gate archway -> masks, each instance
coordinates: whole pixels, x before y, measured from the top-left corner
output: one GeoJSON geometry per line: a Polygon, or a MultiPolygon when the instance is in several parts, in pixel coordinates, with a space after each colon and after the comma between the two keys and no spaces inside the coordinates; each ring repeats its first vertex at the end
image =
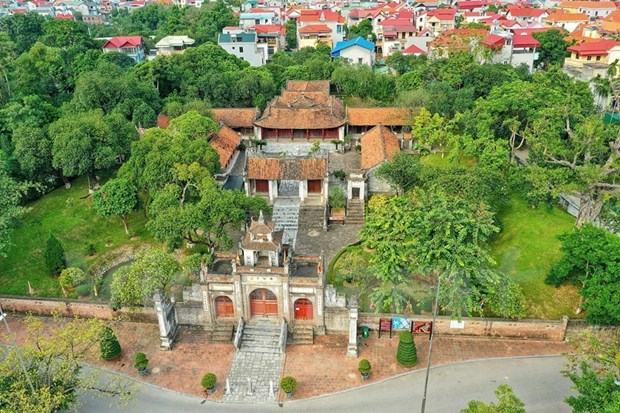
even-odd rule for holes
{"type": "Polygon", "coordinates": [[[215,309],[216,317],[234,317],[234,308],[232,300],[226,296],[218,296],[215,300],[215,309]]]}
{"type": "Polygon", "coordinates": [[[251,316],[278,316],[278,311],[277,298],[275,294],[269,290],[264,288],[260,288],[250,292],[250,310],[251,316]]]}
{"type": "Polygon", "coordinates": [[[294,303],[294,316],[296,320],[313,320],[313,304],[309,299],[305,298],[299,298],[294,303]]]}

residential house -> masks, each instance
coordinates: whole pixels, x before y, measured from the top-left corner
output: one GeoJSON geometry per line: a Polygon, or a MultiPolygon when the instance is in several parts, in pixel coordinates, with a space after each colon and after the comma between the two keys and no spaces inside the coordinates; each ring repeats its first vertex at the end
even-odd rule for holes
{"type": "Polygon", "coordinates": [[[245,29],[248,29],[256,25],[270,25],[274,24],[279,23],[279,18],[276,17],[276,12],[269,10],[253,9],[249,12],[241,13],[239,17],[239,26],[245,29]]]}
{"type": "Polygon", "coordinates": [[[142,62],[144,60],[145,56],[142,38],[141,36],[126,36],[122,37],[114,37],[107,39],[103,46],[103,52],[106,53],[114,51],[117,52],[122,53],[128,56],[138,63],[142,62]]]}
{"type": "Polygon", "coordinates": [[[584,13],[591,19],[602,18],[617,10],[616,4],[612,1],[563,1],[558,5],[558,9],[562,9],[570,13],[584,13]]]}
{"type": "Polygon", "coordinates": [[[620,10],[616,10],[605,17],[601,22],[600,31],[604,34],[608,36],[616,35],[620,33],[620,10]]]}
{"type": "Polygon", "coordinates": [[[411,44],[411,45],[405,48],[401,53],[406,56],[420,56],[426,54],[427,52],[415,44],[411,44]]]}
{"type": "Polygon", "coordinates": [[[482,12],[487,6],[487,0],[464,0],[460,1],[457,1],[453,4],[458,12],[463,13],[469,12],[478,13],[482,12]]]}
{"type": "Polygon", "coordinates": [[[396,52],[404,50],[411,40],[416,34],[416,28],[411,19],[405,18],[394,18],[390,19],[386,19],[379,25],[380,29],[377,33],[377,51],[385,58],[396,52]]]}
{"type": "Polygon", "coordinates": [[[227,28],[225,32],[218,35],[218,44],[229,53],[239,58],[248,62],[252,66],[263,66],[266,62],[266,57],[261,49],[258,48],[257,40],[257,36],[255,32],[249,32],[241,31],[241,29],[233,31],[227,28]]]}
{"type": "Polygon", "coordinates": [[[514,32],[511,40],[512,48],[510,64],[517,68],[524,63],[529,68],[530,72],[533,72],[534,65],[534,61],[538,59],[538,54],[536,51],[540,46],[540,42],[533,37],[532,33],[538,31],[543,31],[547,29],[540,30],[536,29],[516,29],[516,28],[512,30],[514,32]]]}
{"type": "Polygon", "coordinates": [[[435,9],[418,15],[416,19],[416,26],[419,33],[425,29],[428,29],[435,35],[439,34],[445,31],[454,29],[456,27],[456,23],[455,19],[457,10],[450,8],[444,8],[440,9],[435,9]]]}
{"type": "Polygon", "coordinates": [[[345,41],[338,42],[333,49],[331,53],[331,58],[342,58],[354,64],[362,64],[370,66],[374,66],[375,60],[375,44],[361,37],[357,37],[357,38],[345,41]]]}
{"type": "Polygon", "coordinates": [[[570,13],[563,10],[559,10],[550,13],[545,19],[545,23],[546,25],[560,28],[564,29],[570,33],[574,31],[581,24],[589,22],[589,16],[584,13],[570,13]]]}
{"type": "Polygon", "coordinates": [[[324,44],[332,48],[334,45],[334,41],[332,37],[332,29],[328,26],[324,24],[311,24],[300,28],[297,33],[298,41],[298,48],[309,47],[314,47],[319,44],[324,44]]]}
{"type": "Polygon", "coordinates": [[[506,16],[509,20],[513,20],[520,23],[527,23],[529,24],[534,22],[538,23],[542,23],[548,15],[545,9],[540,9],[531,7],[513,6],[508,6],[508,11],[506,16]]]}
{"type": "MultiPolygon", "coordinates": [[[[301,10],[298,18],[297,19],[297,25],[298,35],[307,26],[316,25],[325,26],[329,28],[331,41],[332,46],[338,42],[344,40],[344,18],[339,13],[328,10],[301,10]]],[[[298,45],[301,49],[301,37],[298,36],[298,45]]],[[[308,34],[308,30],[304,33],[308,34]]]]}
{"type": "Polygon", "coordinates": [[[276,24],[274,25],[256,25],[251,29],[257,34],[257,47],[263,50],[263,55],[266,56],[266,61],[269,61],[276,52],[281,51],[285,49],[285,38],[286,30],[284,26],[280,24],[276,24]]]}
{"type": "Polygon", "coordinates": [[[281,95],[272,99],[254,124],[256,128],[256,138],[266,140],[272,140],[309,141],[313,139],[344,140],[344,131],[346,120],[345,110],[342,101],[330,94],[330,81],[297,81],[289,80],[281,95]]]}
{"type": "Polygon", "coordinates": [[[190,38],[185,35],[177,35],[175,36],[167,36],[163,38],[155,44],[156,52],[156,56],[165,55],[182,54],[188,46],[194,45],[195,40],[190,38]]]}
{"type": "Polygon", "coordinates": [[[620,59],[620,41],[608,39],[596,39],[568,47],[567,50],[572,54],[565,59],[564,70],[571,76],[584,81],[589,81],[599,75],[605,77],[610,63],[620,59]]]}

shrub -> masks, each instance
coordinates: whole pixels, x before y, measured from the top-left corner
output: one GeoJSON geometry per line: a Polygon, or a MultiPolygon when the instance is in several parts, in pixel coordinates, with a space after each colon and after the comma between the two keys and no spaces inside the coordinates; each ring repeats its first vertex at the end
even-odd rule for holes
{"type": "Polygon", "coordinates": [[[288,376],[281,378],[280,385],[281,389],[286,393],[292,393],[296,388],[298,384],[297,380],[294,377],[288,376]]]}
{"type": "Polygon", "coordinates": [[[345,171],[342,169],[341,169],[334,172],[334,177],[339,179],[342,180],[346,179],[347,175],[345,171]]]}
{"type": "Polygon", "coordinates": [[[60,285],[65,288],[69,288],[74,287],[84,282],[86,278],[85,274],[80,268],[70,267],[63,270],[60,275],[59,280],[60,285]]]}
{"type": "Polygon", "coordinates": [[[46,267],[50,275],[58,275],[61,271],[67,267],[66,263],[64,250],[60,242],[51,233],[46,243],[44,255],[46,267]]]}
{"type": "Polygon", "coordinates": [[[121,354],[122,350],[119,342],[112,329],[108,327],[104,327],[102,330],[100,340],[100,351],[101,357],[105,360],[112,360],[118,358],[121,354]]]}
{"type": "Polygon", "coordinates": [[[399,363],[405,366],[409,367],[415,365],[417,362],[417,353],[412,333],[407,331],[399,333],[399,342],[397,350],[396,358],[399,363]]]}
{"type": "Polygon", "coordinates": [[[91,286],[87,284],[82,284],[84,285],[81,285],[76,288],[76,292],[79,296],[84,297],[88,296],[90,294],[91,290],[91,286]]]}
{"type": "Polygon", "coordinates": [[[85,253],[87,256],[91,256],[95,254],[97,252],[96,247],[94,244],[90,243],[88,244],[87,244],[85,249],[85,253]]]}
{"type": "Polygon", "coordinates": [[[329,196],[329,206],[332,208],[337,209],[341,209],[345,207],[346,203],[344,192],[341,187],[337,187],[333,188],[332,192],[329,196]]]}
{"type": "Polygon", "coordinates": [[[202,378],[201,383],[202,387],[208,390],[214,388],[216,384],[216,375],[212,373],[206,373],[202,378]]]}
{"type": "Polygon", "coordinates": [[[148,366],[149,360],[144,353],[140,352],[139,352],[135,354],[134,361],[134,368],[135,368],[139,370],[145,370],[148,366]]]}
{"type": "Polygon", "coordinates": [[[358,369],[361,375],[369,375],[371,372],[371,366],[370,362],[366,359],[362,359],[359,363],[358,369]]]}

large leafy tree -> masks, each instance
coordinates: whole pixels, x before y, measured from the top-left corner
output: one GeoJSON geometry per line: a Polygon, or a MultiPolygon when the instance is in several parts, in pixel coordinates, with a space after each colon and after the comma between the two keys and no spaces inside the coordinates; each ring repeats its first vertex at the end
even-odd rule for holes
{"type": "Polygon", "coordinates": [[[524,403],[518,398],[510,386],[504,384],[499,386],[495,391],[498,400],[498,404],[492,403],[488,404],[481,401],[471,401],[468,403],[467,408],[461,411],[461,413],[524,413],[526,412],[524,403]]]}
{"type": "Polygon", "coordinates": [[[98,215],[105,216],[117,216],[122,220],[126,234],[129,235],[128,220],[129,214],[136,208],[138,201],[136,188],[126,179],[118,178],[109,181],[101,187],[102,188],[93,195],[93,205],[98,215]]]}
{"type": "Polygon", "coordinates": [[[419,175],[420,175],[421,168],[418,156],[411,154],[399,153],[394,156],[392,161],[381,164],[377,170],[377,175],[390,183],[392,187],[398,191],[405,192],[415,187],[420,181],[419,175]]]}
{"type": "Polygon", "coordinates": [[[376,36],[373,31],[372,23],[369,19],[364,19],[356,25],[350,26],[347,31],[347,39],[353,39],[359,37],[366,39],[370,36],[372,41],[376,41],[376,36]]]}
{"type": "Polygon", "coordinates": [[[145,251],[136,258],[135,262],[128,266],[120,268],[114,274],[111,286],[111,305],[116,308],[127,307],[139,307],[145,305],[151,298],[156,289],[167,291],[173,280],[180,270],[180,266],[177,260],[171,255],[161,250],[152,248],[145,251]]]}
{"type": "Polygon", "coordinates": [[[576,389],[579,394],[568,397],[566,401],[573,409],[573,413],[589,413],[593,412],[602,413],[614,413],[620,411],[620,386],[616,383],[617,379],[613,374],[609,373],[600,374],[593,370],[589,365],[584,363],[579,371],[568,372],[568,376],[574,384],[576,389]]]}
{"type": "Polygon", "coordinates": [[[36,13],[31,13],[21,14],[22,13],[6,16],[0,20],[0,32],[4,32],[7,33],[11,41],[15,44],[17,53],[20,54],[29,50],[30,48],[38,39],[43,33],[43,26],[45,21],[44,17],[36,13]]]}
{"type": "Polygon", "coordinates": [[[13,230],[19,219],[28,209],[21,206],[21,200],[23,195],[28,189],[28,185],[16,181],[10,177],[0,167],[0,255],[4,257],[11,244],[11,238],[13,230]]]}
{"type": "Polygon", "coordinates": [[[118,115],[104,115],[99,109],[62,118],[50,125],[49,134],[52,140],[52,148],[53,166],[61,170],[65,176],[73,176],[88,175],[90,188],[91,179],[97,171],[111,167],[124,157],[128,155],[131,142],[137,138],[137,132],[128,122],[118,115]]]}
{"type": "Polygon", "coordinates": [[[588,222],[596,222],[606,201],[610,199],[616,199],[620,193],[620,186],[617,182],[620,177],[620,131],[616,126],[607,125],[597,116],[590,116],[575,125],[568,116],[558,119],[555,113],[548,112],[544,117],[535,122],[528,137],[533,152],[530,157],[533,161],[530,178],[532,185],[539,190],[549,189],[554,195],[571,194],[579,199],[579,211],[575,225],[580,226],[588,222]]]}
{"type": "Polygon", "coordinates": [[[43,25],[43,34],[39,40],[51,47],[56,47],[65,49],[72,48],[80,48],[85,49],[94,47],[95,43],[93,39],[89,34],[87,25],[83,22],[79,21],[60,19],[47,19],[43,25]]]}
{"type": "Polygon", "coordinates": [[[586,313],[587,320],[594,324],[620,324],[620,312],[619,307],[620,287],[620,238],[603,230],[588,224],[569,233],[561,235],[563,256],[552,268],[546,278],[545,282],[558,286],[563,283],[569,282],[581,286],[580,293],[582,297],[582,306],[586,313]]]}
{"type": "Polygon", "coordinates": [[[66,94],[72,91],[72,85],[73,81],[69,68],[65,59],[65,51],[59,48],[49,47],[37,41],[27,52],[22,54],[16,59],[14,72],[15,84],[14,93],[21,95],[31,95],[48,96],[53,98],[60,102],[66,98],[66,94]]]}
{"type": "Polygon", "coordinates": [[[289,19],[285,24],[286,36],[285,34],[286,48],[289,50],[297,48],[297,21],[294,19],[289,19]]]}
{"type": "Polygon", "coordinates": [[[533,33],[533,35],[541,44],[539,48],[537,48],[538,58],[535,63],[537,67],[546,69],[552,66],[563,66],[565,58],[569,55],[566,49],[570,44],[565,38],[568,33],[563,29],[562,29],[537,32],[533,33]]]}
{"type": "Polygon", "coordinates": [[[54,320],[54,332],[50,334],[49,326],[44,326],[39,318],[27,317],[25,321],[27,333],[26,342],[18,348],[28,371],[23,371],[20,357],[14,348],[7,349],[0,361],[0,412],[27,412],[40,413],[68,411],[77,404],[80,394],[87,391],[99,395],[128,397],[132,388],[131,383],[127,380],[120,378],[101,380],[100,371],[94,368],[82,369],[83,363],[96,360],[96,349],[103,323],[93,318],[89,320],[75,319],[68,322],[59,318],[54,320]]]}

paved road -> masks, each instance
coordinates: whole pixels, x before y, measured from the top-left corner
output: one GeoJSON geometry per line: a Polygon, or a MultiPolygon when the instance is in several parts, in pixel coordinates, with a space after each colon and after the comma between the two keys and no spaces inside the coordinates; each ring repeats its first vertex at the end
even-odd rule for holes
{"type": "MultiPolygon", "coordinates": [[[[483,360],[433,368],[430,377],[426,413],[455,413],[464,408],[469,400],[475,399],[487,401],[495,400],[493,392],[498,385],[506,383],[510,385],[524,402],[528,413],[568,413],[572,410],[562,400],[571,393],[569,380],[561,375],[565,359],[560,356],[547,357],[483,360]]],[[[118,412],[133,413],[171,413],[175,412],[190,413],[216,412],[231,413],[252,411],[257,413],[286,412],[336,412],[375,413],[384,410],[392,412],[420,412],[425,371],[416,372],[334,395],[305,400],[285,402],[281,408],[276,404],[262,404],[252,405],[215,403],[204,399],[144,385],[129,406],[118,408],[109,405],[110,400],[103,398],[84,398],[80,411],[90,413],[118,412]]]]}

